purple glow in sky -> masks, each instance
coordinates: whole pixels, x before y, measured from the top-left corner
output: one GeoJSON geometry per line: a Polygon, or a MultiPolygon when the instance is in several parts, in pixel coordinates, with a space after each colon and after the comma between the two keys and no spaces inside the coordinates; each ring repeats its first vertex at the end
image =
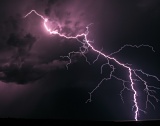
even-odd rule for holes
{"type": "Polygon", "coordinates": [[[0,21],[1,32],[0,41],[0,78],[1,94],[0,117],[44,118],[65,119],[103,120],[136,120],[158,119],[160,111],[158,105],[160,88],[159,84],[160,80],[159,63],[159,39],[160,20],[159,16],[160,12],[158,4],[158,0],[148,1],[143,0],[130,2],[129,1],[117,2],[102,0],[87,0],[83,2],[79,0],[47,0],[21,1],[17,0],[13,3],[7,0],[2,2],[1,6],[0,21]]]}

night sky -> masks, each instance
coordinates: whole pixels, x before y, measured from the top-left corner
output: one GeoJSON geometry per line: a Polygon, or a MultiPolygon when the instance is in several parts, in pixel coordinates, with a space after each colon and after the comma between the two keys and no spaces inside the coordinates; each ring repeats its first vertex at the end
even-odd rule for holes
{"type": "MultiPolygon", "coordinates": [[[[99,60],[93,64],[92,62],[96,59],[98,54],[91,50],[85,55],[91,63],[89,66],[84,57],[78,54],[72,55],[72,62],[67,70],[66,65],[70,60],[59,56],[67,56],[69,52],[75,51],[79,51],[79,47],[82,46],[76,39],[66,39],[57,35],[50,35],[44,28],[42,19],[34,14],[32,14],[26,18],[23,17],[33,9],[47,18],[53,23],[62,25],[62,33],[68,36],[79,34],[85,32],[85,28],[88,24],[93,23],[90,27],[89,39],[94,41],[93,46],[100,51],[102,49],[105,54],[109,54],[120,49],[124,44],[139,45],[143,44],[153,46],[155,53],[149,47],[133,48],[129,47],[124,49],[120,53],[113,55],[116,59],[123,63],[127,63],[132,64],[132,68],[137,69],[141,69],[147,73],[156,76],[160,78],[160,50],[160,0],[70,0],[1,0],[0,3],[0,118],[20,118],[43,119],[56,119],[109,121],[107,120],[134,120],[134,111],[132,111],[133,101],[133,92],[125,90],[123,94],[124,103],[121,101],[120,92],[123,88],[122,82],[115,79],[104,81],[102,85],[94,92],[90,103],[85,103],[89,97],[89,92],[91,92],[104,77],[108,77],[111,70],[108,66],[104,67],[104,73],[100,75],[101,65],[108,61],[104,58],[99,56],[99,60]]],[[[152,97],[151,100],[155,107],[155,111],[151,103],[145,110],[146,93],[144,91],[144,87],[143,83],[137,82],[135,87],[138,93],[137,99],[139,107],[148,113],[139,112],[138,120],[160,119],[160,103],[157,103],[152,97]]],[[[116,69],[114,75],[125,80],[129,80],[127,71],[113,62],[116,69]]],[[[141,75],[150,85],[160,87],[160,83],[154,79],[141,75]]],[[[155,96],[160,99],[160,90],[156,90],[155,96]]]]}

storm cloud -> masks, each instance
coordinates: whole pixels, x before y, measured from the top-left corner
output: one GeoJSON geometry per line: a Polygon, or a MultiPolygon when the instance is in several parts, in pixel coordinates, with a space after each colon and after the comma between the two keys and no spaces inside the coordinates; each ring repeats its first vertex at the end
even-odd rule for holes
{"type": "MultiPolygon", "coordinates": [[[[123,88],[123,84],[116,80],[105,81],[93,95],[93,102],[86,104],[85,103],[89,96],[88,92],[91,92],[104,77],[108,77],[111,69],[108,66],[104,67],[104,71],[101,75],[101,65],[107,62],[101,55],[98,61],[93,63],[98,54],[90,50],[86,55],[91,64],[88,64],[83,56],[78,54],[71,55],[72,62],[67,69],[66,65],[70,62],[69,58],[62,56],[68,56],[69,52],[78,51],[82,44],[75,39],[66,39],[57,35],[50,35],[43,26],[43,19],[33,13],[24,19],[24,16],[33,9],[48,19],[48,25],[62,33],[68,36],[82,33],[86,31],[86,26],[93,23],[89,28],[89,33],[88,38],[94,41],[93,46],[97,49],[102,50],[104,53],[109,54],[117,50],[125,44],[130,44],[134,45],[145,44],[153,46],[156,52],[154,53],[150,50],[145,48],[141,49],[127,48],[114,56],[118,61],[132,64],[133,68],[141,68],[148,73],[153,73],[160,76],[159,67],[160,62],[157,57],[159,57],[160,29],[160,16],[159,0],[135,0],[131,1],[125,0],[117,1],[109,0],[12,0],[2,0],[0,6],[0,92],[0,117],[48,118],[65,119],[78,119],[101,120],[128,120],[133,119],[133,114],[131,109],[133,93],[125,91],[124,96],[125,103],[123,105],[119,95],[120,92],[123,88]]],[[[117,77],[126,77],[126,72],[115,65],[116,69],[117,77]]],[[[158,110],[150,114],[142,116],[157,118],[160,112],[158,110]]],[[[78,39],[83,41],[83,37],[78,39]]],[[[141,104],[146,105],[145,102],[141,104]]]]}

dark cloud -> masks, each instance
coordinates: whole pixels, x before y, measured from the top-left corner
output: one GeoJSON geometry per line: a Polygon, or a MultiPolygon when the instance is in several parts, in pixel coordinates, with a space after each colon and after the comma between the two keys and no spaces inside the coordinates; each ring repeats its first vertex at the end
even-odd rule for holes
{"type": "Polygon", "coordinates": [[[48,72],[48,71],[52,71],[52,70],[65,68],[67,63],[69,62],[66,61],[54,60],[54,61],[47,63],[49,64],[45,63],[47,64],[42,64],[34,66],[35,69],[37,69],[48,72]]]}
{"type": "Polygon", "coordinates": [[[29,33],[27,34],[23,37],[22,36],[15,33],[11,33],[6,43],[7,48],[11,49],[13,52],[8,56],[10,57],[7,62],[2,65],[1,63],[1,70],[0,70],[3,76],[1,76],[1,80],[7,82],[11,82],[22,83],[27,83],[29,81],[33,80],[33,78],[37,78],[36,72],[35,74],[34,71],[32,75],[32,66],[24,66],[22,67],[23,64],[29,55],[30,49],[31,51],[32,46],[36,40],[37,39],[30,34],[29,33]]]}
{"type": "Polygon", "coordinates": [[[22,34],[24,30],[23,29],[21,25],[22,25],[22,19],[20,14],[16,14],[18,15],[12,16],[12,15],[8,17],[3,19],[3,17],[0,21],[1,22],[0,25],[1,29],[0,30],[1,35],[0,38],[0,43],[1,47],[0,48],[4,48],[2,49],[6,48],[7,44],[6,42],[10,35],[11,34],[22,34]]]}
{"type": "Polygon", "coordinates": [[[14,82],[18,84],[24,84],[37,80],[42,77],[43,73],[43,72],[36,70],[38,69],[33,69],[33,67],[31,66],[24,66],[23,64],[23,67],[19,68],[20,67],[14,64],[12,64],[7,67],[1,68],[1,71],[4,71],[0,73],[4,74],[1,78],[0,77],[1,81],[8,82],[14,82]]]}
{"type": "MultiPolygon", "coordinates": [[[[39,41],[37,36],[40,36],[37,34],[32,30],[31,31],[27,30],[30,25],[23,17],[25,13],[21,13],[21,11],[14,11],[18,13],[7,14],[11,11],[9,10],[5,10],[1,8],[2,10],[7,12],[6,17],[6,18],[0,20],[0,24],[1,28],[0,31],[1,35],[0,37],[1,41],[0,42],[1,47],[0,53],[1,51],[0,68],[0,80],[7,83],[12,82],[19,84],[25,84],[33,82],[42,78],[49,72],[54,70],[58,68],[59,69],[67,67],[65,66],[67,62],[65,61],[61,61],[57,59],[49,58],[51,60],[45,60],[47,59],[37,55],[36,56],[38,57],[35,57],[33,52],[37,49],[33,46],[39,41]],[[33,61],[37,59],[36,63],[33,61]]],[[[49,0],[50,1],[46,1],[46,6],[55,5],[53,4],[58,2],[59,1],[55,1],[49,0]]],[[[40,3],[45,1],[41,1],[35,2],[37,1],[33,2],[28,2],[26,6],[29,5],[33,5],[36,3],[40,3]]],[[[10,6],[10,2],[5,1],[7,2],[3,3],[5,5],[9,7],[10,6]]],[[[37,24],[35,28],[31,27],[31,29],[33,28],[36,32],[36,30],[39,26],[37,24]]],[[[17,10],[22,7],[18,6],[17,10]]],[[[38,21],[39,23],[39,18],[38,21]]]]}
{"type": "Polygon", "coordinates": [[[65,68],[67,63],[67,61],[63,61],[57,60],[49,61],[42,58],[40,60],[44,61],[39,63],[40,64],[35,64],[35,63],[31,61],[29,63],[28,61],[32,55],[30,52],[34,43],[35,43],[37,39],[29,33],[27,34],[23,37],[20,35],[13,33],[11,33],[6,43],[11,48],[9,49],[15,50],[14,53],[10,54],[10,58],[8,61],[8,62],[3,63],[3,66],[1,63],[0,72],[0,80],[6,82],[13,82],[19,84],[25,84],[33,82],[42,78],[49,72],[54,70],[57,69],[65,68]]]}
{"type": "Polygon", "coordinates": [[[3,54],[1,58],[2,59],[0,69],[0,80],[6,82],[14,82],[18,84],[26,84],[40,79],[44,76],[50,71],[54,70],[58,68],[64,68],[67,62],[63,61],[56,60],[52,60],[48,61],[43,58],[41,58],[38,60],[42,62],[37,63],[39,64],[33,62],[31,59],[33,56],[31,55],[33,55],[31,51],[33,49],[33,45],[37,42],[37,38],[30,33],[25,33],[27,34],[23,35],[26,31],[23,31],[21,30],[22,26],[22,19],[14,17],[10,17],[4,22],[5,24],[4,28],[10,30],[8,31],[6,30],[5,36],[7,38],[0,42],[4,45],[2,49],[5,50],[11,53],[2,53],[5,51],[1,51],[1,54],[3,54]],[[6,60],[6,57],[10,57],[8,58],[6,60]],[[14,31],[13,29],[15,29],[15,33],[14,31]]]}
{"type": "MultiPolygon", "coordinates": [[[[48,6],[55,4],[57,1],[60,1],[58,0],[48,0],[48,4],[47,2],[48,6]]],[[[61,1],[65,1],[63,0],[61,0],[61,1]]]]}
{"type": "MultiPolygon", "coordinates": [[[[67,0],[47,0],[47,6],[46,4],[47,8],[46,7],[45,12],[46,16],[50,16],[52,9],[53,8],[55,7],[56,8],[62,4],[64,4],[64,2],[67,2],[67,0]]],[[[69,2],[70,1],[68,1],[68,2],[69,2]]],[[[55,11],[55,13],[56,13],[56,12],[55,11]]]]}
{"type": "Polygon", "coordinates": [[[13,46],[11,47],[16,48],[17,51],[14,57],[15,57],[23,59],[27,56],[32,47],[32,46],[34,43],[35,41],[36,43],[36,38],[31,35],[30,33],[26,34],[23,38],[19,38],[21,37],[17,35],[13,33],[12,33],[7,41],[8,46],[13,46]]]}
{"type": "Polygon", "coordinates": [[[22,66],[18,66],[21,64],[17,64],[13,63],[2,67],[1,65],[0,72],[1,70],[0,75],[0,80],[4,82],[13,82],[19,84],[27,84],[43,78],[44,77],[50,72],[51,72],[57,69],[61,69],[66,67],[67,62],[63,61],[55,60],[54,61],[49,63],[36,65],[37,64],[26,64],[24,63],[20,65],[22,66]]]}

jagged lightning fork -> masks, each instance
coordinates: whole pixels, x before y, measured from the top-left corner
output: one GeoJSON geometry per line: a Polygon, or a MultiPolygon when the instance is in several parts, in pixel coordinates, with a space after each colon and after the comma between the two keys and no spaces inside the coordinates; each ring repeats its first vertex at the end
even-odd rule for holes
{"type": "Polygon", "coordinates": [[[155,51],[153,47],[149,45],[145,45],[143,44],[138,46],[136,45],[131,45],[127,44],[125,45],[119,49],[119,50],[114,52],[109,55],[110,56],[111,56],[118,53],[123,50],[123,49],[127,47],[138,48],[143,47],[147,47],[151,48],[154,53],[155,51]]]}
{"type": "MultiPolygon", "coordinates": [[[[152,49],[152,51],[154,51],[153,47],[148,45],[143,45],[143,44],[139,46],[135,45],[125,45],[119,49],[120,50],[114,52],[109,55],[104,54],[102,51],[103,50],[98,50],[90,43],[93,43],[93,41],[90,41],[88,38],[89,31],[89,27],[91,24],[86,27],[86,32],[82,33],[83,34],[78,34],[75,36],[67,36],[57,31],[59,30],[50,30],[52,29],[47,26],[48,19],[43,16],[35,11],[36,10],[32,10],[23,17],[25,18],[34,12],[37,16],[38,16],[44,21],[43,24],[46,30],[47,31],[51,34],[53,35],[57,35],[64,38],[69,39],[76,39],[77,41],[82,43],[82,47],[78,48],[81,49],[77,52],[74,51],[69,53],[68,56],[64,56],[61,58],[67,58],[69,59],[69,63],[66,66],[68,70],[68,65],[71,64],[72,61],[71,56],[73,54],[79,54],[83,55],[86,59],[86,60],[90,65],[90,63],[85,55],[88,51],[89,47],[90,48],[95,52],[98,54],[97,58],[93,63],[97,61],[100,55],[107,59],[107,63],[103,64],[101,67],[101,75],[103,72],[103,68],[105,65],[109,65],[112,70],[111,69],[110,76],[107,78],[103,78],[100,82],[89,94],[90,96],[86,103],[92,101],[92,95],[99,87],[105,80],[109,80],[113,78],[119,81],[123,82],[123,88],[120,93],[121,98],[124,103],[123,99],[122,94],[125,89],[130,91],[133,92],[133,100],[134,104],[132,107],[132,109],[136,109],[134,111],[135,115],[134,117],[137,122],[138,119],[139,111],[141,111],[145,113],[145,111],[139,108],[137,98],[138,94],[136,90],[135,89],[135,82],[138,81],[142,81],[145,86],[145,90],[147,94],[146,109],[147,107],[147,103],[149,103],[155,108],[153,104],[149,99],[149,97],[150,97],[154,98],[157,102],[159,101],[155,96],[150,93],[153,92],[157,92],[153,89],[160,89],[160,88],[152,86],[147,85],[147,82],[137,73],[139,72],[142,74],[147,76],[148,77],[152,77],[156,79],[158,81],[160,81],[160,80],[158,77],[146,73],[141,70],[133,69],[131,68],[131,64],[126,63],[126,64],[119,62],[116,58],[112,57],[114,54],[118,53],[124,49],[126,47],[138,48],[146,46],[152,49]],[[110,60],[113,61],[122,67],[126,68],[128,70],[128,74],[129,80],[124,80],[115,76],[114,74],[115,70],[115,68],[111,63],[110,65],[110,60]],[[125,85],[125,83],[130,83],[130,88],[125,85]],[[79,37],[83,37],[84,38],[83,41],[79,40],[79,37]],[[133,78],[133,76],[137,77],[137,79],[133,78]],[[152,91],[151,89],[152,88],[152,91]]],[[[58,26],[60,27],[59,24],[58,26]]]]}

